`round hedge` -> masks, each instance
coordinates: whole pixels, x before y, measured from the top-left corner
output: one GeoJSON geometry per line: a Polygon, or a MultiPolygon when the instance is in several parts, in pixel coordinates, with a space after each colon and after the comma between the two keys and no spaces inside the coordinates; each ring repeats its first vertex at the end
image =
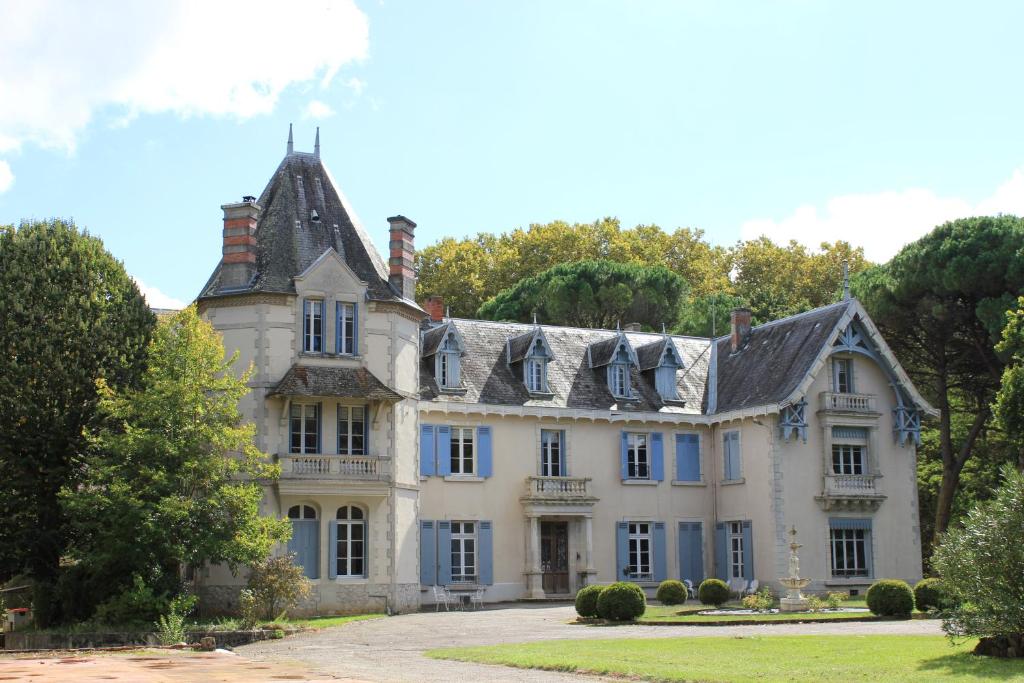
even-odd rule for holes
{"type": "Polygon", "coordinates": [[[940,579],[936,578],[924,578],[915,585],[913,590],[915,606],[919,611],[924,612],[937,609],[943,605],[944,601],[940,579]]]}
{"type": "Polygon", "coordinates": [[[590,585],[582,588],[577,592],[575,599],[575,609],[580,617],[596,617],[598,613],[597,609],[598,599],[600,595],[604,590],[604,586],[598,585],[590,585]]]}
{"type": "Polygon", "coordinates": [[[631,621],[642,615],[646,608],[646,598],[644,592],[637,584],[628,582],[616,582],[606,587],[600,592],[597,602],[597,615],[604,619],[614,621],[631,621]]]}
{"type": "Polygon", "coordinates": [[[704,580],[699,586],[697,591],[700,602],[707,605],[719,606],[727,602],[730,596],[730,590],[727,584],[723,580],[712,578],[704,580]]]}
{"type": "Polygon", "coordinates": [[[883,579],[877,582],[868,589],[866,596],[867,605],[872,613],[882,616],[895,616],[908,617],[914,608],[914,594],[910,587],[904,580],[883,579]]]}
{"type": "Polygon", "coordinates": [[[688,596],[688,592],[686,587],[680,580],[667,580],[660,583],[655,596],[658,601],[665,605],[675,605],[685,603],[688,596]]]}

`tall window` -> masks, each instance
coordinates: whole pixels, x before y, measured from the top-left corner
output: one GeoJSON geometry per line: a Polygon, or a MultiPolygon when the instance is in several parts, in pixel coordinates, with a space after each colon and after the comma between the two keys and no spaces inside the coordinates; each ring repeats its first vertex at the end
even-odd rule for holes
{"type": "Polygon", "coordinates": [[[831,528],[830,533],[830,538],[832,566],[832,577],[866,577],[870,575],[870,568],[868,564],[868,545],[870,541],[869,531],[865,529],[831,528]]]}
{"type": "Polygon", "coordinates": [[[629,578],[637,580],[651,580],[653,576],[652,567],[652,545],[651,522],[629,522],[628,528],[629,578]]]}
{"type": "Polygon", "coordinates": [[[336,353],[353,355],[355,346],[354,338],[355,334],[355,304],[339,302],[337,306],[338,324],[338,338],[336,341],[336,353]]]}
{"type": "Polygon", "coordinates": [[[732,481],[741,479],[741,465],[740,434],[738,430],[734,430],[723,433],[723,477],[725,481],[732,481]]]}
{"type": "Polygon", "coordinates": [[[655,369],[655,381],[656,389],[663,400],[678,400],[678,390],[676,380],[676,366],[671,366],[663,365],[655,369]]]}
{"type": "Polygon", "coordinates": [[[308,299],[304,301],[303,340],[303,350],[307,352],[323,352],[323,315],[324,301],[314,299],[308,299]]]}
{"type": "Polygon", "coordinates": [[[608,383],[611,393],[616,397],[628,397],[629,393],[629,379],[628,364],[618,362],[614,362],[608,366],[608,383]]]}
{"type": "Polygon", "coordinates": [[[450,452],[451,470],[451,475],[471,475],[476,473],[474,455],[474,429],[470,427],[452,427],[450,452]]]}
{"type": "Polygon", "coordinates": [[[859,445],[846,445],[836,444],[832,446],[832,455],[833,473],[840,475],[860,475],[865,473],[865,466],[864,447],[859,445]]]}
{"type": "Polygon", "coordinates": [[[437,354],[436,363],[436,376],[438,384],[443,388],[457,388],[460,384],[460,353],[454,335],[449,334],[445,339],[440,350],[437,354]]]}
{"type": "Polygon", "coordinates": [[[541,476],[549,476],[553,477],[566,476],[561,467],[561,452],[562,448],[561,437],[561,432],[556,430],[541,430],[541,476]]]}
{"type": "Polygon", "coordinates": [[[292,403],[290,409],[290,453],[319,453],[319,423],[320,417],[318,404],[300,404],[292,403]]]}
{"type": "Polygon", "coordinates": [[[343,506],[337,510],[337,529],[336,572],[337,576],[356,577],[364,575],[365,565],[366,523],[364,513],[360,508],[353,506],[343,506]]]}
{"type": "Polygon", "coordinates": [[[531,351],[524,364],[524,380],[530,392],[541,393],[548,391],[547,384],[547,375],[546,371],[547,361],[547,353],[542,340],[538,339],[535,343],[531,351]]]}
{"type": "Polygon", "coordinates": [[[852,367],[852,359],[847,359],[833,358],[834,390],[837,393],[854,393],[852,367]]]}
{"type": "Polygon", "coordinates": [[[474,522],[451,522],[451,565],[453,582],[467,582],[472,583],[477,581],[476,550],[476,526],[474,522]]]}
{"type": "Polygon", "coordinates": [[[366,433],[366,412],[364,406],[348,406],[338,405],[338,453],[349,455],[366,455],[365,437],[366,433]]]}
{"type": "Polygon", "coordinates": [[[648,434],[642,433],[629,433],[627,436],[627,470],[628,478],[633,479],[650,479],[650,463],[648,449],[648,434]]]}
{"type": "Polygon", "coordinates": [[[729,574],[730,578],[744,578],[744,555],[745,551],[743,539],[742,526],[742,522],[728,522],[728,550],[729,554],[728,563],[729,574]]]}

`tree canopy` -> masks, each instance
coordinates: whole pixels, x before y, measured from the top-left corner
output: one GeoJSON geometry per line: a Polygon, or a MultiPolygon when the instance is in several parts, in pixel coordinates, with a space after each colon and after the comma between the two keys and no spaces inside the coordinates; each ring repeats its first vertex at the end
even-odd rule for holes
{"type": "Polygon", "coordinates": [[[1007,363],[1002,376],[999,391],[996,397],[994,410],[1000,425],[1018,453],[1018,467],[1024,472],[1024,295],[1018,299],[1016,308],[1007,312],[1007,323],[997,350],[1007,363]]]}

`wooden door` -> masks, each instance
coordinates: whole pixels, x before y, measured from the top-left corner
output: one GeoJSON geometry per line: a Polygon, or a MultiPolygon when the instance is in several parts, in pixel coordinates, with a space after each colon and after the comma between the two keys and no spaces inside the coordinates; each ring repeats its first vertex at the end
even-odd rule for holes
{"type": "Polygon", "coordinates": [[[541,522],[541,554],[542,586],[546,595],[570,593],[569,579],[568,522],[541,522]]]}

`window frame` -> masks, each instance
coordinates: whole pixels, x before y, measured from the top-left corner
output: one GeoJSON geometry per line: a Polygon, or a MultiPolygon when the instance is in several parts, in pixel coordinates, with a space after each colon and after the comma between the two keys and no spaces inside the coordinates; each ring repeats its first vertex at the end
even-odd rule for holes
{"type": "Polygon", "coordinates": [[[301,521],[318,520],[319,518],[316,508],[308,504],[302,503],[289,506],[287,513],[287,518],[292,521],[301,521]],[[292,511],[297,510],[297,516],[292,516],[292,511]]]}
{"type": "Polygon", "coordinates": [[[833,357],[832,361],[833,379],[833,387],[834,393],[847,394],[851,394],[856,393],[853,372],[853,358],[833,357]],[[844,389],[842,382],[846,382],[844,389]]]}
{"type": "Polygon", "coordinates": [[[479,552],[479,522],[475,520],[460,520],[451,522],[449,548],[451,567],[451,581],[454,584],[479,582],[480,559],[479,552]],[[467,563],[467,555],[471,557],[471,561],[467,563]],[[470,569],[472,573],[468,573],[466,569],[470,569]],[[468,525],[470,531],[465,531],[468,525]]]}
{"type": "Polygon", "coordinates": [[[325,300],[321,298],[303,298],[302,341],[303,353],[323,353],[324,347],[324,320],[325,300]],[[319,332],[315,329],[319,322],[319,332]],[[317,348],[313,348],[315,340],[317,348]]]}
{"type": "Polygon", "coordinates": [[[649,582],[654,580],[654,523],[649,521],[638,521],[627,521],[627,578],[637,581],[649,582]],[[644,566],[641,558],[646,554],[647,572],[642,571],[644,566]],[[646,541],[646,548],[641,547],[646,541]]]}
{"type": "Polygon", "coordinates": [[[561,430],[542,428],[540,436],[540,461],[539,476],[546,477],[567,477],[567,473],[562,471],[561,467],[564,445],[561,430]],[[553,437],[553,440],[545,441],[545,437],[553,437]],[[550,473],[555,469],[559,470],[557,474],[550,473]]]}
{"type": "Polygon", "coordinates": [[[439,387],[443,389],[458,389],[461,385],[461,372],[460,363],[461,353],[453,333],[448,333],[435,355],[435,378],[439,387]]]}
{"type": "Polygon", "coordinates": [[[340,323],[337,328],[341,332],[337,340],[336,338],[336,353],[343,355],[355,356],[355,332],[356,308],[357,304],[353,302],[339,301],[336,304],[337,315],[340,323]],[[347,311],[350,315],[346,316],[347,311]]]}
{"type": "Polygon", "coordinates": [[[631,394],[629,366],[628,362],[616,361],[609,364],[607,374],[607,380],[609,389],[613,396],[617,398],[629,398],[631,394]]]}
{"type": "Polygon", "coordinates": [[[742,450],[742,429],[730,429],[722,431],[723,455],[723,461],[722,480],[726,482],[734,482],[742,480],[743,465],[742,450]],[[736,458],[738,471],[732,473],[729,463],[729,451],[727,445],[731,434],[735,434],[735,447],[737,456],[736,458]]]}
{"type": "Polygon", "coordinates": [[[627,480],[635,480],[646,481],[651,480],[652,476],[651,434],[646,432],[627,432],[626,447],[626,464],[627,480]],[[641,468],[645,469],[646,475],[641,477],[641,468]],[[643,461],[639,458],[643,454],[643,461]]]}
{"type": "Polygon", "coordinates": [[[336,532],[337,539],[334,550],[335,576],[341,579],[352,579],[363,578],[367,576],[366,558],[368,557],[368,516],[365,510],[359,506],[350,504],[340,506],[335,514],[336,532]],[[361,553],[356,554],[352,549],[358,542],[361,553]],[[353,538],[353,532],[357,527],[361,538],[353,538]],[[341,517],[342,510],[348,510],[348,517],[341,517]],[[359,572],[353,572],[353,566],[358,562],[359,572]],[[346,572],[341,572],[342,562],[346,564],[346,572]],[[344,543],[345,558],[341,551],[344,543]],[[358,511],[358,516],[353,515],[358,511]]]}
{"type": "Polygon", "coordinates": [[[862,444],[832,443],[831,475],[836,476],[862,476],[868,474],[867,459],[867,448],[862,444]],[[859,469],[861,471],[853,471],[859,469]],[[843,471],[848,469],[851,471],[843,471]]]}
{"type": "Polygon", "coordinates": [[[322,446],[319,442],[321,431],[321,414],[320,404],[316,403],[292,402],[289,407],[289,454],[296,455],[304,455],[321,454],[322,446]],[[311,409],[313,414],[314,428],[312,432],[306,431],[310,417],[306,415],[306,409],[311,409]],[[315,445],[311,450],[307,442],[311,437],[315,445]],[[295,447],[295,438],[298,433],[299,439],[299,448],[295,447]],[[300,427],[296,432],[295,425],[297,419],[300,427]],[[293,413],[297,408],[300,414],[296,417],[293,413]]]}
{"type": "Polygon", "coordinates": [[[829,535],[830,577],[834,579],[849,579],[872,578],[872,571],[870,557],[871,529],[834,528],[830,526],[829,535]],[[839,568],[840,558],[844,567],[839,568]],[[842,548],[842,552],[837,552],[837,548],[842,548]],[[847,552],[852,548],[853,553],[847,552]]]}
{"type": "Polygon", "coordinates": [[[368,429],[368,405],[355,405],[337,404],[337,454],[342,455],[358,455],[363,456],[368,455],[367,440],[366,436],[368,429]],[[357,433],[351,428],[354,422],[353,414],[356,409],[362,411],[361,430],[357,433]],[[362,441],[361,447],[357,451],[352,445],[355,437],[362,441]],[[344,433],[346,437],[346,444],[342,443],[343,434],[342,425],[346,425],[344,433]],[[343,412],[346,419],[342,420],[343,412]]]}
{"type": "Polygon", "coordinates": [[[727,570],[729,574],[729,579],[738,578],[748,578],[744,576],[744,567],[745,553],[749,550],[744,547],[743,525],[742,521],[731,521],[726,523],[727,557],[727,570]]]}
{"type": "Polygon", "coordinates": [[[457,477],[473,477],[478,476],[479,469],[478,458],[478,437],[475,427],[457,426],[450,426],[450,442],[448,455],[450,468],[450,476],[457,477]],[[470,452],[468,458],[472,471],[465,471],[464,467],[467,459],[465,451],[467,444],[470,452]],[[465,437],[467,433],[471,436],[467,442],[465,437]],[[454,467],[458,461],[459,467],[454,467]],[[455,454],[458,449],[458,455],[455,454]]]}

